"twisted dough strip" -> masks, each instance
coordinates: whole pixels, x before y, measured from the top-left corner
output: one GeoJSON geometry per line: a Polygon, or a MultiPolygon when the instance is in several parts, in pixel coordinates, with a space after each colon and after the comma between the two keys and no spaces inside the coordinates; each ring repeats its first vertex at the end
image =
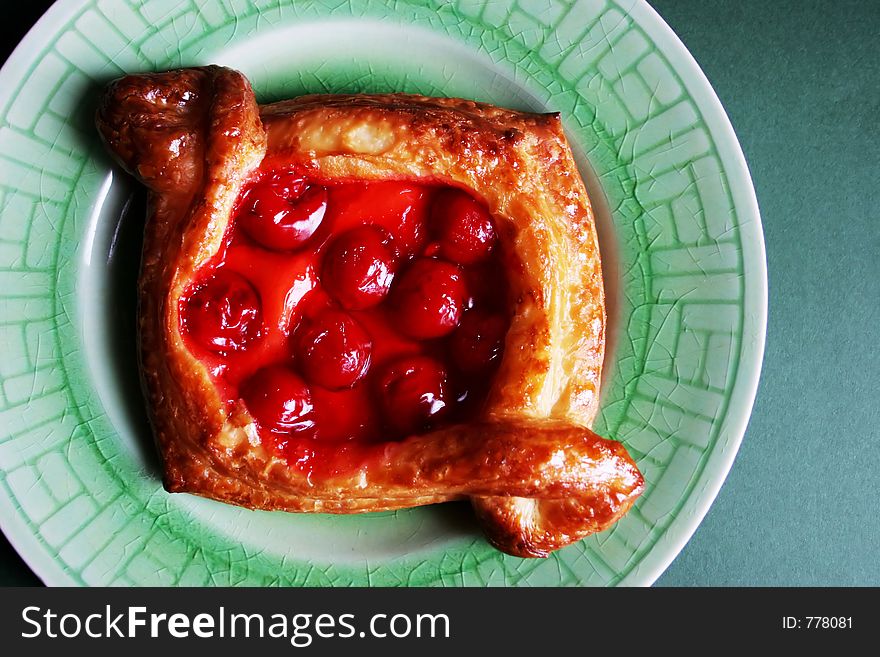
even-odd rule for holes
{"type": "Polygon", "coordinates": [[[520,556],[540,556],[611,524],[626,512],[644,488],[641,475],[621,444],[600,438],[586,428],[596,413],[604,343],[604,310],[600,262],[590,205],[556,115],[524,114],[468,101],[395,94],[375,96],[308,96],[259,108],[247,80],[235,71],[215,66],[124,77],[108,86],[97,115],[98,129],[117,161],[150,189],[139,292],[141,367],[155,435],[163,457],[167,490],[189,492],[253,508],[344,513],[394,509],[469,497],[492,544],[520,556]],[[218,251],[241,186],[263,161],[298,165],[330,179],[424,178],[465,186],[483,197],[498,224],[514,310],[503,359],[482,417],[472,423],[447,427],[401,441],[347,448],[324,477],[307,476],[262,446],[252,419],[242,404],[227,413],[205,367],[185,348],[180,332],[178,300],[197,270],[218,251]]]}

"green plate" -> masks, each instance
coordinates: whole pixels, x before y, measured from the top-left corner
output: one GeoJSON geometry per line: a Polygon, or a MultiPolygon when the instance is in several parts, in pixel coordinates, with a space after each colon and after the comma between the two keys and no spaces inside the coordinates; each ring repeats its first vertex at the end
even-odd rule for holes
{"type": "Polygon", "coordinates": [[[728,472],[746,427],[758,380],[766,323],[766,269],[758,207],[740,147],[718,99],[683,45],[646,3],[597,0],[437,1],[293,2],[61,0],[38,23],[0,72],[0,495],[2,531],[47,584],[196,585],[648,585],[668,566],[704,516],[728,472]],[[137,382],[133,319],[142,195],[105,157],[91,121],[99,89],[110,79],[124,73],[211,63],[227,64],[246,72],[262,101],[315,91],[356,92],[402,91],[468,97],[520,109],[560,112],[597,210],[609,300],[609,350],[598,432],[624,441],[645,475],[648,489],[632,511],[613,528],[537,561],[505,556],[485,544],[465,504],[347,517],[254,512],[162,490],[137,382]]]}

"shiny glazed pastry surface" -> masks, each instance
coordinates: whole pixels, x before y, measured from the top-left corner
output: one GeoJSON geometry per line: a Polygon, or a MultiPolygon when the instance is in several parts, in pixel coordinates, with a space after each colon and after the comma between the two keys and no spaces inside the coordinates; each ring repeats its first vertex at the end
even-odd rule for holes
{"type": "MultiPolygon", "coordinates": [[[[526,114],[464,100],[402,95],[309,96],[259,107],[247,80],[237,72],[218,66],[125,77],[108,86],[96,116],[100,134],[117,161],[150,189],[139,292],[141,366],[155,435],[163,458],[165,487],[171,492],[189,492],[252,508],[344,513],[385,510],[469,498],[491,543],[500,549],[519,556],[541,556],[612,524],[628,510],[644,487],[642,476],[621,444],[597,436],[588,428],[597,410],[604,341],[605,314],[599,253],[590,205],[557,116],[526,114]],[[499,362],[493,364],[480,405],[464,414],[391,435],[324,445],[323,468],[297,468],[252,411],[259,408],[224,389],[204,350],[194,346],[187,318],[187,302],[227,248],[243,190],[262,174],[293,169],[312,182],[372,184],[399,181],[461,189],[486,207],[497,233],[497,258],[504,266],[506,334],[499,362]]],[[[237,347],[220,342],[219,352],[237,347]]]]}

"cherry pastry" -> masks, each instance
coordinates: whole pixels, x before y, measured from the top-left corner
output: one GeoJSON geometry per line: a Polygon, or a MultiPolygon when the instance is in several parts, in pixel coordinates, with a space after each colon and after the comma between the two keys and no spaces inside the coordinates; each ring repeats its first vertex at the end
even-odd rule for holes
{"type": "Polygon", "coordinates": [[[151,191],[139,284],[140,363],[153,430],[163,461],[165,487],[251,508],[342,513],[389,510],[468,498],[491,544],[521,557],[541,557],[615,523],[644,489],[644,480],[623,446],[588,429],[597,411],[605,340],[605,315],[600,260],[592,211],[557,115],[521,113],[466,100],[405,95],[312,95],[260,106],[242,73],[210,66],[122,77],[109,85],[100,100],[96,124],[111,155],[151,191]]]}

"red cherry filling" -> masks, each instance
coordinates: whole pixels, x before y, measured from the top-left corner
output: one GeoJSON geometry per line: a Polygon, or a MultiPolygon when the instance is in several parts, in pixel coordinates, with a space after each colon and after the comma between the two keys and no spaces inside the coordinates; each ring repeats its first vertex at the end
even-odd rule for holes
{"type": "Polygon", "coordinates": [[[410,258],[419,251],[425,239],[427,216],[432,195],[426,186],[404,181],[384,181],[380,182],[344,184],[331,188],[331,214],[340,218],[342,223],[350,227],[365,225],[375,225],[384,229],[394,239],[391,248],[400,255],[410,258]]]}
{"type": "Polygon", "coordinates": [[[485,259],[491,253],[496,241],[496,234],[494,225],[486,208],[474,198],[461,190],[449,188],[438,193],[432,205],[431,215],[434,228],[439,241],[439,254],[445,258],[463,265],[469,265],[485,259]]]}
{"type": "Polygon", "coordinates": [[[361,325],[348,314],[340,311],[327,310],[298,330],[294,342],[294,353],[297,366],[309,382],[333,390],[348,389],[365,376],[370,364],[372,344],[369,336],[361,325]]]}
{"type": "Polygon", "coordinates": [[[393,310],[398,313],[399,322],[398,329],[407,336],[419,339],[429,339],[443,336],[454,330],[458,324],[467,299],[467,290],[462,271],[458,266],[442,260],[431,258],[420,258],[415,260],[397,281],[392,292],[393,310]]]}
{"type": "Polygon", "coordinates": [[[453,362],[460,371],[469,374],[485,372],[498,364],[502,355],[508,322],[502,315],[475,309],[465,313],[458,328],[451,337],[450,349],[453,362]]]}
{"type": "Polygon", "coordinates": [[[261,324],[261,304],[256,291],[244,277],[221,267],[208,279],[196,287],[190,296],[184,301],[181,314],[186,331],[197,344],[209,351],[241,350],[252,340],[259,335],[261,324]]]}
{"type": "Polygon", "coordinates": [[[288,368],[282,365],[271,365],[258,371],[241,385],[241,396],[248,410],[261,428],[278,433],[290,433],[309,432],[314,429],[313,405],[311,391],[302,379],[288,368]]]}
{"type": "Polygon", "coordinates": [[[180,304],[181,328],[207,368],[230,409],[242,402],[255,420],[261,439],[293,467],[312,473],[348,472],[383,442],[422,433],[449,422],[465,421],[482,408],[491,386],[491,376],[500,363],[508,324],[510,296],[494,225],[483,204],[462,190],[409,181],[365,182],[316,181],[287,169],[264,172],[243,193],[224,245],[208,273],[201,276],[180,304]]]}
{"type": "Polygon", "coordinates": [[[256,185],[248,190],[243,200],[243,207],[239,219],[242,228],[247,235],[262,246],[274,250],[295,250],[313,235],[321,223],[327,210],[328,193],[325,187],[318,185],[308,185],[302,177],[275,175],[267,183],[256,185]]]}
{"type": "Polygon", "coordinates": [[[441,419],[450,412],[451,397],[449,393],[448,376],[444,366],[434,359],[426,356],[415,356],[399,359],[386,368],[378,382],[378,389],[381,407],[386,420],[391,427],[403,435],[415,434],[425,430],[431,423],[441,419]]]}
{"type": "Polygon", "coordinates": [[[322,274],[322,282],[333,297],[344,307],[351,310],[359,310],[368,308],[381,302],[389,292],[394,275],[395,257],[389,245],[390,239],[384,230],[376,226],[367,225],[350,230],[336,238],[325,253],[322,274]]]}

